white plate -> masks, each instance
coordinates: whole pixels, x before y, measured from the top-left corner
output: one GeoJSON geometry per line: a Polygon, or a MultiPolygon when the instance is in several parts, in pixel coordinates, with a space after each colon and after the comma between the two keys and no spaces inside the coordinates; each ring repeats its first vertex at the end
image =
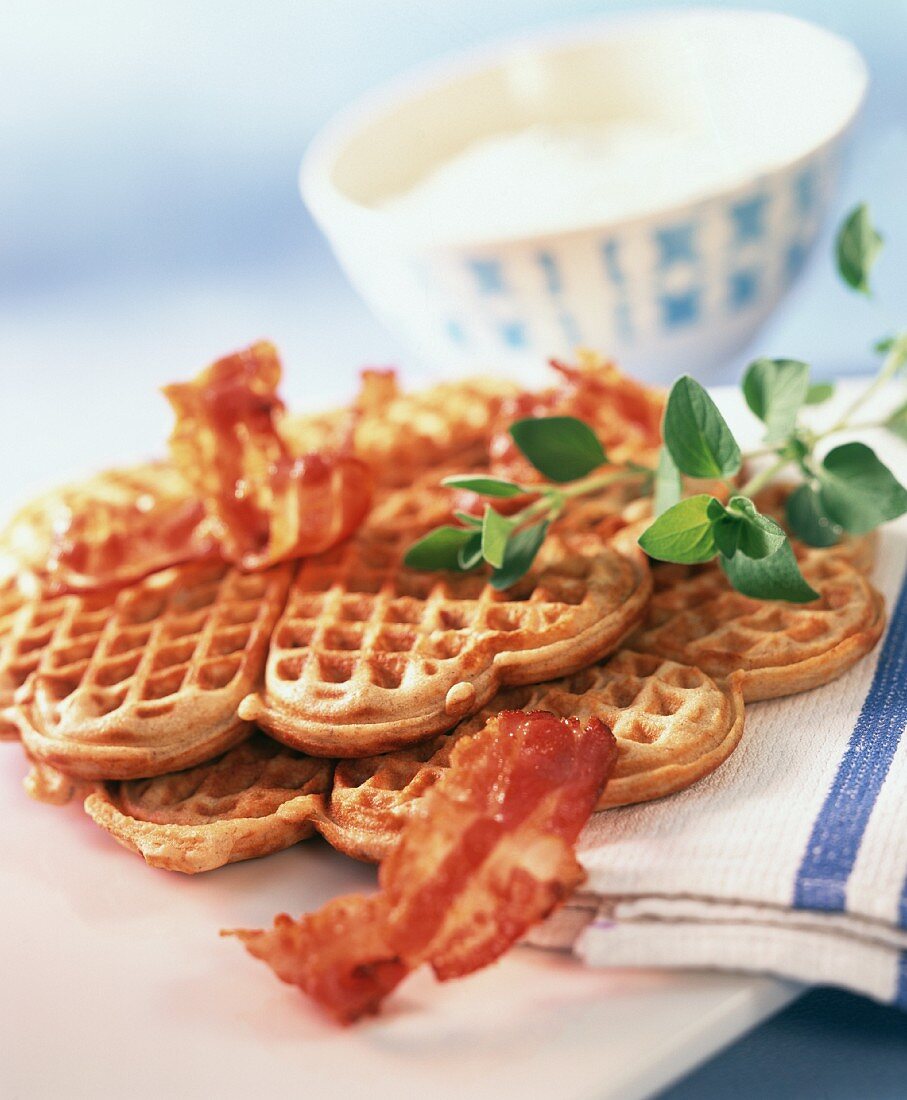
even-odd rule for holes
{"type": "MultiPolygon", "coordinates": [[[[0,745],[0,958],[3,962],[0,1025],[0,1093],[13,1098],[92,1097],[123,1093],[133,1098],[366,1095],[372,1100],[422,1094],[435,1100],[496,1100],[508,1096],[575,1100],[644,1097],[675,1079],[796,996],[800,987],[772,980],[712,974],[589,970],[565,956],[522,947],[497,965],[462,981],[439,986],[427,973],[416,974],[397,991],[381,1018],[344,1031],[327,1022],[296,990],[281,985],[235,942],[218,938],[219,927],[262,925],[281,909],[298,914],[339,893],[372,887],[375,872],[313,841],[270,858],[191,878],[150,869],[92,824],[77,805],[56,809],[29,802],[20,785],[26,764],[15,745],[0,745]]],[[[103,451],[101,416],[96,423],[61,417],[61,431],[42,436],[42,466],[66,470],[66,460],[103,451]]],[[[119,378],[109,389],[134,392],[132,432],[144,441],[158,415],[139,381],[119,378]]],[[[0,513],[30,489],[7,464],[0,488],[0,513]]],[[[122,445],[126,429],[120,422],[114,429],[122,445]]]]}

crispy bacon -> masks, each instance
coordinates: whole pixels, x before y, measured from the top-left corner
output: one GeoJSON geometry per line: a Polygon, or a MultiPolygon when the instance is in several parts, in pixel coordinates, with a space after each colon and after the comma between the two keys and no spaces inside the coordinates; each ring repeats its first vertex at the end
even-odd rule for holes
{"type": "Polygon", "coordinates": [[[19,511],[3,533],[2,544],[21,569],[35,576],[47,594],[88,590],[124,584],[176,563],[203,558],[216,552],[216,541],[201,502],[193,498],[186,482],[172,467],[160,462],[130,468],[106,471],[80,483],[64,486],[37,498],[19,511]]]}
{"type": "Polygon", "coordinates": [[[166,386],[164,391],[178,418],[170,440],[172,459],[204,505],[224,557],[248,569],[260,569],[289,558],[321,552],[345,538],[358,526],[368,509],[371,495],[369,467],[349,453],[294,455],[276,426],[285,408],[276,393],[282,369],[274,346],[262,342],[215,362],[191,382],[166,386]]]}
{"type": "Polygon", "coordinates": [[[408,973],[408,968],[384,939],[386,904],[382,896],[348,895],[331,900],[320,910],[294,921],[288,914],[279,914],[269,930],[239,930],[234,933],[253,956],[266,962],[283,982],[296,985],[343,1023],[351,1023],[362,1016],[377,1012],[382,1001],[408,973]]]}
{"type": "Polygon", "coordinates": [[[617,758],[616,740],[600,719],[559,718],[548,712],[503,712],[479,733],[457,744],[449,768],[424,798],[419,812],[407,822],[396,848],[380,867],[380,893],[372,897],[346,896],[295,922],[283,913],[270,931],[236,932],[254,956],[268,963],[282,980],[295,984],[344,1023],[376,1010],[382,999],[411,969],[428,962],[441,980],[464,975],[493,962],[534,924],[549,914],[585,878],[572,847],[592,811],[617,758]]]}
{"type": "Polygon", "coordinates": [[[492,437],[490,448],[491,465],[496,475],[524,482],[539,480],[539,476],[521,455],[507,431],[511,423],[520,418],[559,415],[575,416],[593,427],[613,462],[632,460],[642,464],[654,465],[657,460],[656,452],[661,440],[660,426],[665,400],[662,392],[639,384],[621,373],[614,364],[602,360],[590,352],[580,353],[578,366],[572,366],[552,359],[550,366],[562,377],[557,385],[538,392],[527,392],[503,401],[498,421],[499,426],[492,437]]]}

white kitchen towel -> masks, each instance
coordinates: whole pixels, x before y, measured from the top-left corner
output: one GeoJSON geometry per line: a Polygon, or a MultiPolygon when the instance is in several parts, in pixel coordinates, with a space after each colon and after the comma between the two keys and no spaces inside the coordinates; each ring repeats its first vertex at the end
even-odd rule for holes
{"type": "Polygon", "coordinates": [[[886,598],[890,618],[886,634],[875,652],[831,685],[802,695],[749,705],[741,746],[716,773],[684,792],[663,801],[596,814],[580,839],[580,857],[589,875],[584,892],[532,936],[532,943],[573,948],[588,964],[612,967],[709,967],[774,973],[807,982],[839,985],[907,1008],[907,660],[907,525],[903,520],[882,533],[875,579],[886,598]]]}

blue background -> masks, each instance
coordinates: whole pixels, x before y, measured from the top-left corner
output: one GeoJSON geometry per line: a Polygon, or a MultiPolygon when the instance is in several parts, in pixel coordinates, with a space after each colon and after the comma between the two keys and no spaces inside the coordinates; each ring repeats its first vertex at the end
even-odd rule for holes
{"type": "MultiPolygon", "coordinates": [[[[212,357],[262,335],[275,339],[286,354],[290,397],[318,404],[346,395],[361,364],[394,361],[416,375],[420,366],[369,316],[346,283],[299,200],[295,177],[303,147],[321,123],[352,97],[408,66],[508,33],[611,11],[675,5],[571,0],[307,0],[151,2],[132,0],[4,0],[0,18],[0,406],[3,410],[0,469],[15,470],[24,495],[41,481],[159,447],[168,415],[149,387],[193,372],[212,357]]],[[[878,267],[876,300],[870,305],[840,291],[831,272],[828,236],[796,289],[749,351],[809,359],[821,375],[871,369],[870,341],[907,318],[907,81],[905,75],[907,4],[898,0],[803,0],[768,5],[751,0],[749,7],[782,10],[816,20],[856,41],[870,64],[873,84],[836,214],[857,198],[868,198],[890,244],[878,267]]],[[[675,1097],[904,1096],[907,1018],[842,994],[812,994],[670,1092],[675,1097]]],[[[728,381],[740,366],[728,363],[728,381]]]]}

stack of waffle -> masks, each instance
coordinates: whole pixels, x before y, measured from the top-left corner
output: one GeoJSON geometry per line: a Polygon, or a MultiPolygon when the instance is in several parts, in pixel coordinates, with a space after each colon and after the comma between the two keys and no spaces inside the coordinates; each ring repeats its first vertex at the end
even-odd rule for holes
{"type": "MultiPolygon", "coordinates": [[[[529,574],[503,593],[491,588],[485,574],[417,573],[402,564],[406,548],[463,504],[439,483],[445,473],[495,469],[495,440],[508,404],[518,400],[507,386],[475,381],[399,396],[356,422],[354,446],[376,473],[376,504],[356,534],[330,551],[245,574],[199,545],[191,561],[168,565],[151,558],[147,574],[101,590],[57,589],[34,580],[48,510],[38,502],[23,513],[6,538],[9,566],[0,588],[0,736],[19,742],[32,766],[25,785],[34,797],[58,804],[78,793],[92,819],[153,866],[192,873],[267,854],[318,832],[341,851],[369,861],[384,858],[424,794],[447,766],[453,745],[512,709],[601,718],[618,738],[619,759],[599,809],[664,797],[697,781],[725,761],[742,737],[745,702],[811,689],[839,675],[875,644],[884,626],[882,601],[866,577],[873,554],[868,540],[852,540],[827,550],[797,548],[805,575],[822,598],[806,606],[753,600],[732,591],[717,567],[652,566],[635,543],[634,519],[647,505],[611,489],[556,522],[529,574]]],[[[287,434],[303,449],[319,446],[343,419],[338,415],[289,421],[287,434]]],[[[172,468],[142,467],[141,477],[106,476],[117,497],[174,477],[172,468]]],[[[613,445],[620,417],[603,394],[600,411],[613,445]]],[[[636,456],[647,457],[638,422],[626,434],[636,456]]],[[[79,486],[62,491],[69,508],[78,507],[79,486]]]]}

